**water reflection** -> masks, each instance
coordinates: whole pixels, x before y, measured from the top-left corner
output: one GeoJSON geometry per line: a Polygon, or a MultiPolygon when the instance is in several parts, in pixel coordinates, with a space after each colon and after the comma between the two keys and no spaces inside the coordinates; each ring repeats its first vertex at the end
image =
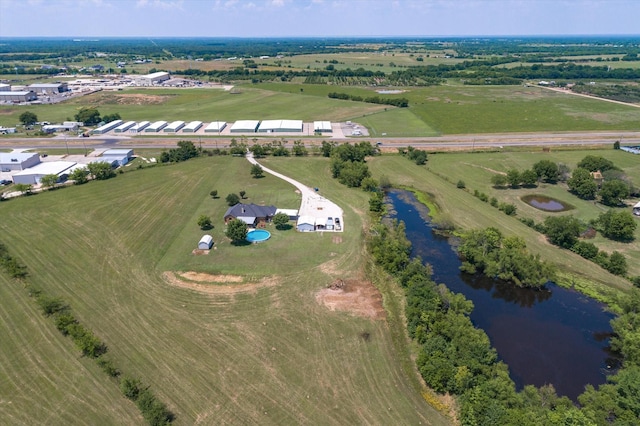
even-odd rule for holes
{"type": "Polygon", "coordinates": [[[506,282],[460,273],[460,261],[447,238],[431,231],[427,207],[420,204],[409,191],[391,191],[388,198],[393,205],[393,213],[389,215],[405,222],[407,236],[412,244],[412,256],[419,256],[426,262],[432,265],[434,281],[443,283],[452,291],[464,294],[466,298],[474,302],[474,310],[470,317],[475,325],[485,330],[501,358],[509,365],[512,378],[519,389],[528,384],[539,386],[552,383],[560,395],[565,395],[575,400],[588,383],[596,385],[606,382],[606,375],[616,369],[619,362],[608,346],[611,329],[609,322],[614,316],[604,310],[602,305],[574,291],[562,288],[550,283],[543,289],[536,290],[518,288],[506,282]]]}

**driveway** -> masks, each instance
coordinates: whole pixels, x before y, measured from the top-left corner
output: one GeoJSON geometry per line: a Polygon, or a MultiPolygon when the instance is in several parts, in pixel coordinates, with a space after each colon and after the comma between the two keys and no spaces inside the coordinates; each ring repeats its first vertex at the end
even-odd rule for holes
{"type": "Polygon", "coordinates": [[[341,225],[340,230],[335,232],[342,232],[345,228],[343,211],[340,207],[326,198],[321,196],[313,189],[291,178],[266,167],[258,163],[251,152],[247,152],[246,159],[252,164],[256,164],[261,166],[263,171],[286,181],[292,184],[300,191],[302,198],[298,214],[300,216],[309,216],[315,219],[340,218],[341,225]]]}

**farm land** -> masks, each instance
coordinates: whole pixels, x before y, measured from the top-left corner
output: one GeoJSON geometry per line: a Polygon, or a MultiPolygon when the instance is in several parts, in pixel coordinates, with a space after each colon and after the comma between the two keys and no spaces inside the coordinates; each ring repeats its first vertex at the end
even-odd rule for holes
{"type": "MultiPolygon", "coordinates": [[[[273,177],[251,179],[247,160],[229,157],[205,157],[174,165],[134,169],[135,163],[115,179],[95,182],[0,203],[2,242],[29,270],[29,281],[68,301],[78,318],[108,344],[110,357],[128,374],[141,377],[176,416],[176,424],[210,423],[447,424],[453,420],[426,404],[405,333],[401,290],[373,270],[363,244],[368,224],[368,194],[339,185],[330,175],[329,159],[313,156],[302,158],[265,158],[263,164],[307,184],[344,208],[347,233],[303,234],[269,228],[273,237],[263,245],[233,246],[224,237],[225,194],[247,191],[246,201],[296,209],[300,199],[293,187],[273,177]],[[195,221],[201,213],[213,217],[214,248],[206,256],[191,253],[202,233],[195,221]],[[347,284],[336,300],[327,297],[327,288],[340,281],[347,284]],[[215,188],[220,198],[214,200],[208,193],[215,188]]],[[[334,91],[363,96],[376,95],[374,87],[304,84],[298,76],[290,82],[237,82],[235,94],[216,89],[132,89],[114,93],[102,92],[58,104],[27,107],[45,121],[62,121],[72,117],[80,106],[96,106],[103,114],[119,112],[125,120],[226,120],[291,117],[306,120],[358,121],[369,129],[372,137],[406,138],[458,134],[593,131],[638,131],[640,109],[524,86],[469,86],[452,79],[434,87],[400,87],[410,107],[404,108],[327,98],[334,91]]],[[[427,165],[420,167],[391,152],[367,160],[373,176],[427,194],[437,220],[449,221],[462,229],[497,226],[506,234],[523,236],[530,251],[561,266],[560,285],[572,286],[603,301],[630,290],[631,283],[574,254],[550,245],[541,234],[519,222],[518,216],[541,222],[548,215],[525,204],[519,197],[531,193],[548,195],[576,206],[568,212],[586,221],[595,218],[604,207],[573,197],[562,183],[523,189],[493,189],[490,176],[514,168],[524,169],[543,158],[573,167],[588,153],[609,158],[639,185],[637,156],[603,147],[599,150],[516,149],[497,152],[430,153],[427,165]],[[517,218],[507,216],[471,195],[475,189],[517,206],[517,218]],[[468,191],[456,188],[456,181],[465,180],[468,191]]],[[[4,342],[0,354],[0,409],[13,424],[30,424],[43,418],[52,423],[138,424],[143,420],[135,406],[123,398],[116,384],[80,353],[40,312],[21,285],[0,274],[0,340],[4,342]]],[[[388,72],[415,64],[456,64],[465,59],[443,57],[455,51],[426,49],[422,52],[312,54],[260,60],[265,68],[365,68],[388,72]]],[[[603,250],[624,252],[632,275],[640,275],[639,230],[633,243],[610,242],[597,235],[593,242],[603,250]]],[[[0,125],[15,125],[22,107],[1,106],[0,125]]],[[[184,59],[159,60],[152,66],[181,70],[196,63],[184,59]]],[[[223,70],[242,61],[205,61],[197,63],[223,70]]],[[[158,155],[164,148],[135,151],[142,156],[158,155]]]]}

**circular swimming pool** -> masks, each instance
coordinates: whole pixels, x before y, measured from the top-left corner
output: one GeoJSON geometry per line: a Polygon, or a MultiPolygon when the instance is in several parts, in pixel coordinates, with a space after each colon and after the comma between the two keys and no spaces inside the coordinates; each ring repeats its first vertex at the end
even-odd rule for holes
{"type": "Polygon", "coordinates": [[[260,242],[268,240],[270,237],[270,232],[265,230],[252,230],[247,233],[247,235],[246,240],[250,242],[260,242]]]}

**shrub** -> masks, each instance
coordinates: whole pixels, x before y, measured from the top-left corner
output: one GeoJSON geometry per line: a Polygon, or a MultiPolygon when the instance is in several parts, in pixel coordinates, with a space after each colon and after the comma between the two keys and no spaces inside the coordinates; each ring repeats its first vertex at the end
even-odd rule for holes
{"type": "Polygon", "coordinates": [[[589,242],[583,241],[577,241],[571,248],[572,251],[584,258],[590,260],[594,259],[597,255],[599,250],[594,244],[589,242]]]}
{"type": "Polygon", "coordinates": [[[457,183],[456,187],[459,189],[465,189],[466,187],[465,182],[463,180],[459,180],[457,183]]]}

